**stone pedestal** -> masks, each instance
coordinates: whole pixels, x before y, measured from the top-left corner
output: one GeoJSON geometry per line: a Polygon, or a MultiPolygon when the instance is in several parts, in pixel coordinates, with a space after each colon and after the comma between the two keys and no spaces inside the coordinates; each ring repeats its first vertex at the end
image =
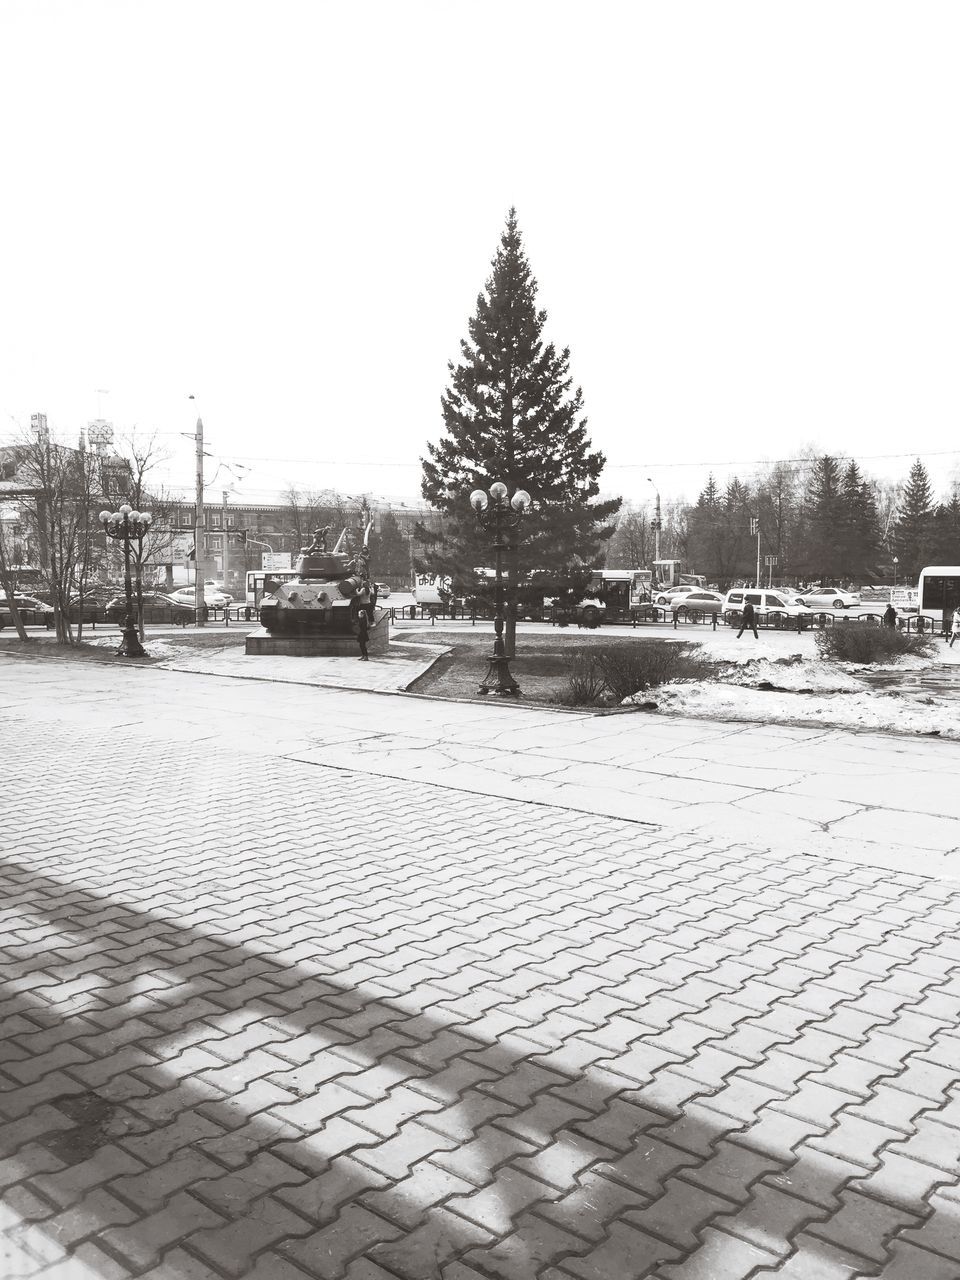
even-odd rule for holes
{"type": "MultiPolygon", "coordinates": [[[[247,656],[281,655],[305,657],[328,656],[360,657],[356,634],[313,633],[295,634],[268,631],[263,627],[248,634],[245,643],[245,652],[247,656]]],[[[389,614],[382,610],[375,610],[375,619],[368,632],[368,652],[371,657],[387,655],[389,644],[389,614]]]]}

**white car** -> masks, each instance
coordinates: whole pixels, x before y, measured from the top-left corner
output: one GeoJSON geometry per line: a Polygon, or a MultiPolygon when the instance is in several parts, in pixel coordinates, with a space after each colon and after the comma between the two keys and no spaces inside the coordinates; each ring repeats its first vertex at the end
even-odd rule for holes
{"type": "MultiPolygon", "coordinates": [[[[205,604],[210,607],[220,608],[233,603],[232,595],[205,584],[203,594],[205,604]]],[[[195,588],[191,586],[182,588],[169,594],[170,598],[178,603],[195,606],[196,600],[195,588]]]]}
{"type": "Polygon", "coordinates": [[[753,604],[757,618],[786,619],[808,619],[812,617],[810,610],[805,601],[790,592],[774,590],[743,588],[736,588],[727,592],[723,605],[723,619],[729,625],[739,625],[745,603],[753,604]]]}
{"type": "Polygon", "coordinates": [[[654,592],[654,602],[659,605],[668,605],[690,593],[698,590],[697,587],[690,585],[683,585],[661,590],[654,592]]]}
{"type": "Polygon", "coordinates": [[[810,607],[819,606],[840,609],[861,604],[861,594],[834,588],[827,588],[821,587],[801,593],[802,597],[810,607]]]}

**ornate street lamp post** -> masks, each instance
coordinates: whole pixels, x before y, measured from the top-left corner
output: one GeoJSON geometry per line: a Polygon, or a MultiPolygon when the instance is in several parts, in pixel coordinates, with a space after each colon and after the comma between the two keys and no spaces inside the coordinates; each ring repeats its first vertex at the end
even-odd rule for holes
{"type": "Polygon", "coordinates": [[[493,655],[489,659],[487,672],[478,689],[478,693],[519,696],[520,689],[510,672],[503,639],[504,615],[503,554],[508,546],[508,533],[517,530],[531,501],[530,496],[525,490],[519,489],[509,499],[507,486],[499,481],[490,486],[489,493],[479,489],[471,492],[470,501],[480,527],[493,531],[493,544],[496,558],[495,635],[493,655]]]}
{"type": "Polygon", "coordinates": [[[124,504],[115,512],[103,511],[99,512],[99,520],[107,536],[122,543],[124,560],[124,578],[126,611],[121,628],[124,639],[116,655],[133,657],[146,656],[140,641],[134,616],[130,559],[130,543],[135,538],[138,544],[138,595],[139,591],[139,566],[142,559],[142,543],[152,520],[151,514],[134,511],[129,504],[124,504]]]}

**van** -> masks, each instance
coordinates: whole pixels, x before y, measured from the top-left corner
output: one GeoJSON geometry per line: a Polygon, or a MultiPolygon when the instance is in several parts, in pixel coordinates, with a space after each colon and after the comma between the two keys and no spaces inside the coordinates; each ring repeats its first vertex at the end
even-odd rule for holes
{"type": "Polygon", "coordinates": [[[723,603],[722,616],[728,625],[739,625],[744,605],[750,602],[753,606],[758,619],[768,618],[772,620],[792,618],[812,618],[811,610],[799,597],[795,592],[786,590],[769,590],[742,588],[736,588],[727,592],[723,603]]]}

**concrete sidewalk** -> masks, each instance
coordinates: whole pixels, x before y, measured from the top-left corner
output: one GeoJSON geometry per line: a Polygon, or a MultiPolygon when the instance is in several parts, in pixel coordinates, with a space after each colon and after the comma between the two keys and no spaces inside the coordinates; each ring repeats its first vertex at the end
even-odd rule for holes
{"type": "Polygon", "coordinates": [[[960,1273],[960,1034],[960,887],[950,877],[949,832],[933,801],[952,791],[957,749],[945,743],[823,733],[807,738],[760,729],[445,703],[163,671],[0,659],[0,732],[7,803],[0,833],[0,961],[6,981],[0,1068],[0,1276],[61,1280],[306,1280],[734,1280],[775,1276],[790,1280],[954,1280],[960,1273]],[[886,842],[837,833],[827,783],[836,769],[880,826],[912,812],[934,832],[906,870],[881,867],[886,842]],[[749,836],[666,824],[666,813],[719,805],[751,827],[749,836]],[[824,845],[815,858],[799,851],[788,805],[801,805],[824,845]],[[867,783],[885,771],[895,782],[868,795],[867,783]],[[637,787],[646,809],[628,814],[637,787]]]}
{"type": "MultiPolygon", "coordinates": [[[[871,865],[957,878],[960,872],[960,743],[835,729],[698,721],[633,712],[608,716],[488,702],[466,704],[274,683],[260,679],[204,678],[208,660],[201,656],[190,673],[92,665],[72,668],[68,678],[57,664],[23,661],[7,650],[18,676],[5,681],[9,709],[19,705],[30,718],[79,719],[83,724],[150,723],[151,735],[181,740],[223,739],[236,751],[279,756],[401,780],[421,781],[471,793],[498,796],[647,823],[671,832],[716,835],[768,848],[815,853],[871,865]]],[[[385,693],[408,675],[407,662],[362,664],[340,659],[368,679],[382,678],[385,693]]],[[[420,650],[413,664],[431,661],[430,650],[420,650]]]]}

